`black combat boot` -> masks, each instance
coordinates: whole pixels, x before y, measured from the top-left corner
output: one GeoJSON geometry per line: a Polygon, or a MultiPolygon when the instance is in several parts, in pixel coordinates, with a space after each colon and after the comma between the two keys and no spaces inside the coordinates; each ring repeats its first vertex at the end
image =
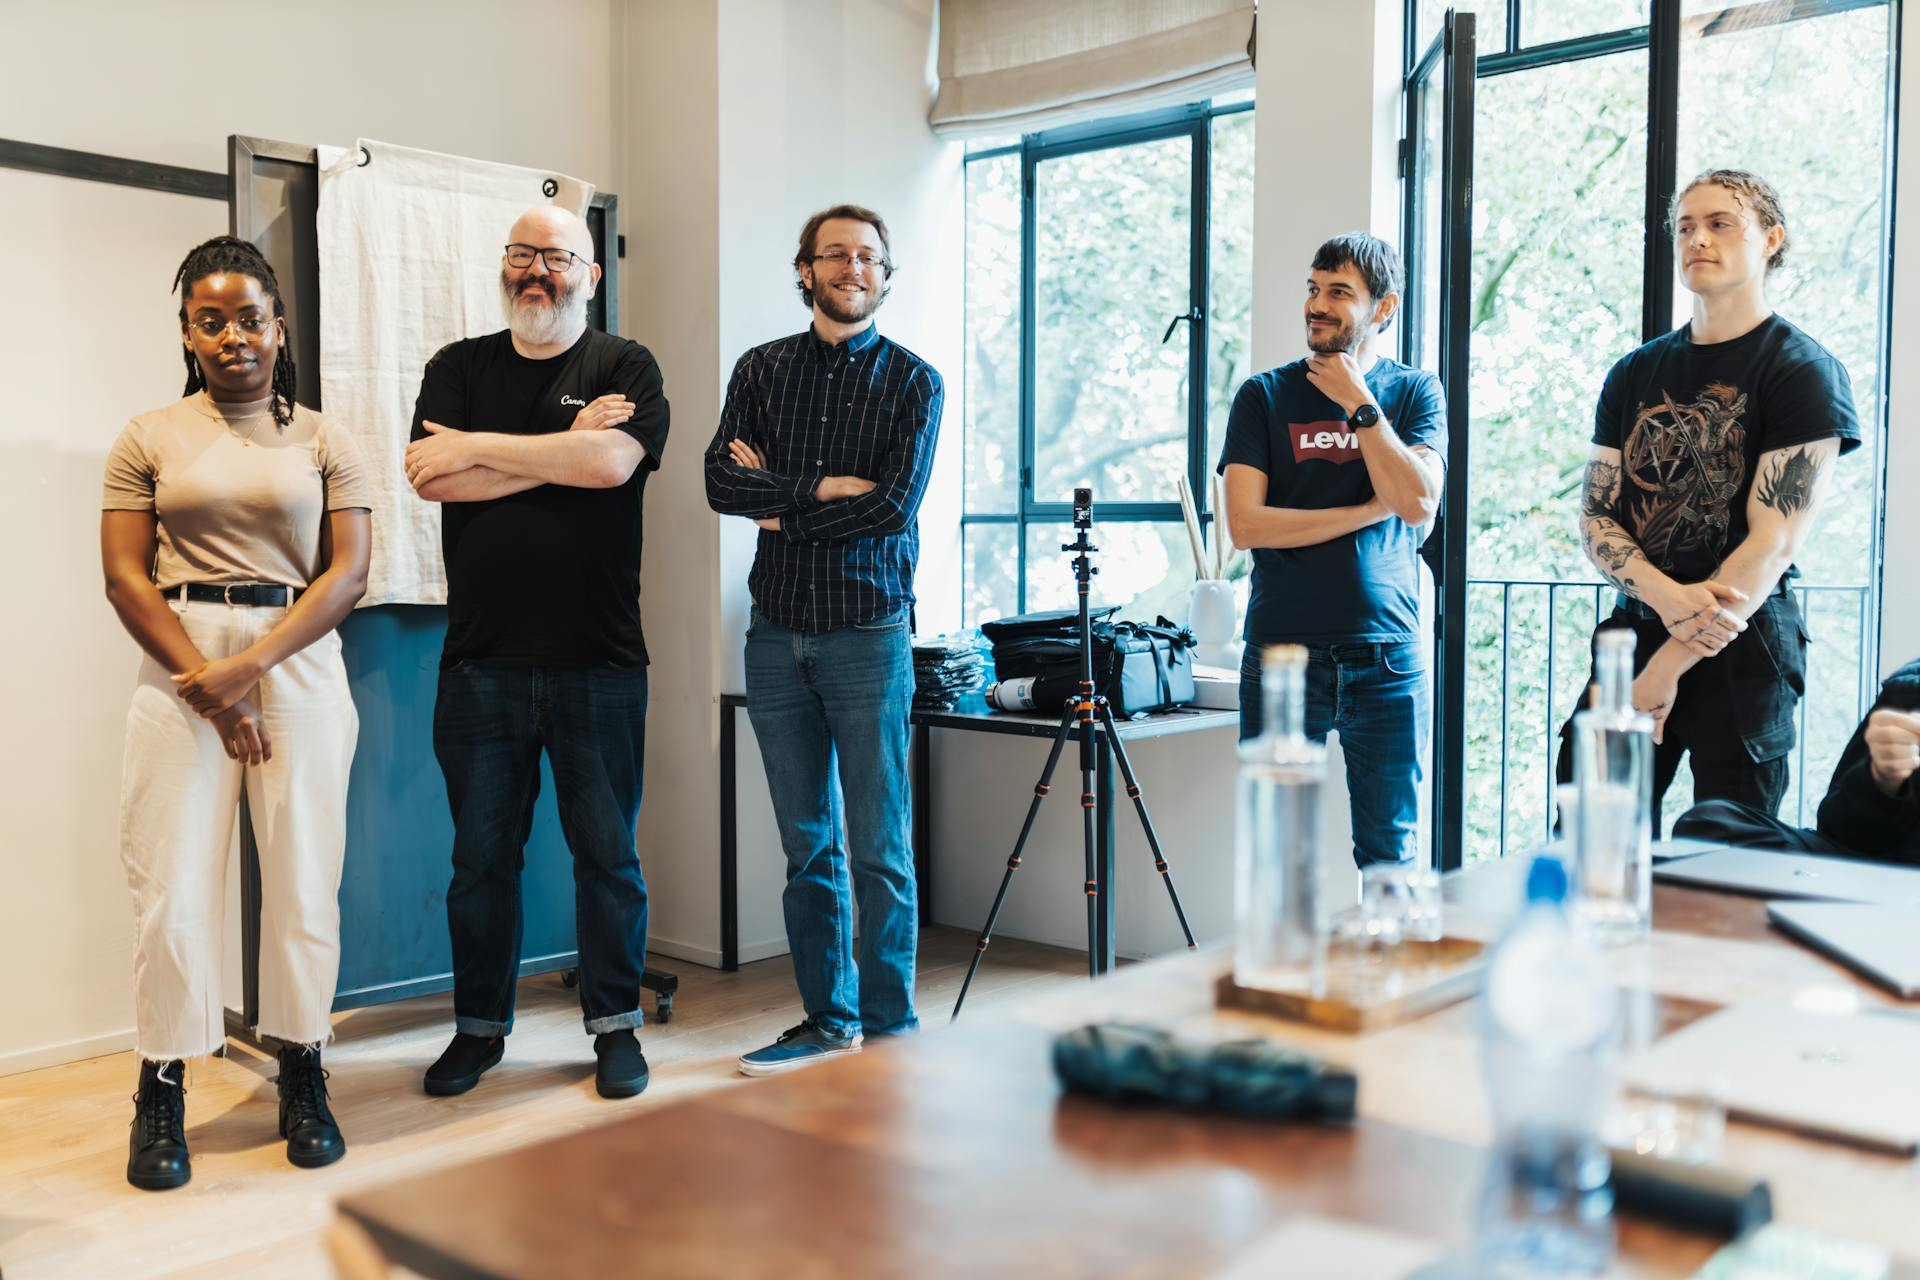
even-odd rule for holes
{"type": "Polygon", "coordinates": [[[184,1064],[177,1060],[160,1062],[142,1061],[131,1132],[127,1179],[135,1187],[148,1190],[165,1190],[185,1185],[190,1179],[190,1159],[184,1136],[184,1064]]]}
{"type": "Polygon", "coordinates": [[[328,1073],[323,1070],[318,1046],[283,1045],[279,1052],[280,1134],[287,1139],[287,1157],[293,1165],[304,1168],[320,1167],[336,1161],[346,1153],[345,1140],[329,1107],[326,1081],[328,1073]]]}

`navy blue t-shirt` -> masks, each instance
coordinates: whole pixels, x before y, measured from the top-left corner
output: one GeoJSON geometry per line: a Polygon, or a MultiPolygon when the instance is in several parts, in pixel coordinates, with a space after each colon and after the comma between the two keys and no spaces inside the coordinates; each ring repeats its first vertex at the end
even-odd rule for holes
{"type": "MultiPolygon", "coordinates": [[[[1314,546],[1255,549],[1245,637],[1252,644],[1401,643],[1419,638],[1419,530],[1392,515],[1383,521],[1314,546]]],[[[1254,467],[1268,475],[1267,504],[1278,508],[1319,509],[1358,505],[1376,495],[1357,440],[1340,407],[1309,383],[1304,359],[1250,378],[1239,390],[1231,410],[1218,470],[1235,463],[1254,467]]],[[[1406,444],[1426,446],[1444,459],[1447,451],[1445,404],[1440,382],[1433,374],[1381,357],[1364,378],[1386,419],[1406,444]]]]}

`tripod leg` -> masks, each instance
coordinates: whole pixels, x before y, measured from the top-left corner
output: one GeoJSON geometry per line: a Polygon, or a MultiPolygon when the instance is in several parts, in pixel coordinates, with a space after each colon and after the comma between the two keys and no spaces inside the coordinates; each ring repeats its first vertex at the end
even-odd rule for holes
{"type": "Polygon", "coordinates": [[[1076,708],[1070,703],[1064,712],[1024,821],[988,916],[976,942],[976,950],[971,960],[950,1019],[957,1020],[970,986],[991,939],[991,935],[1009,889],[1014,873],[1021,866],[1023,850],[1032,830],[1042,803],[1050,791],[1051,780],[1067,740],[1075,724],[1076,708]]]}
{"type": "Polygon", "coordinates": [[[1180,898],[1175,887],[1141,789],[1124,749],[1110,707],[1103,697],[1097,703],[1108,742],[1125,780],[1127,793],[1133,800],[1153,857],[1155,869],[1161,874],[1189,949],[1195,949],[1197,945],[1180,898]]]}
{"type": "Polygon", "coordinates": [[[1083,692],[1076,700],[1080,732],[1085,890],[1087,901],[1087,952],[1089,978],[1096,978],[1104,971],[1101,920],[1101,877],[1096,860],[1096,807],[1107,798],[1095,795],[1094,778],[1096,755],[1094,707],[1096,703],[1090,684],[1083,684],[1083,692]]]}

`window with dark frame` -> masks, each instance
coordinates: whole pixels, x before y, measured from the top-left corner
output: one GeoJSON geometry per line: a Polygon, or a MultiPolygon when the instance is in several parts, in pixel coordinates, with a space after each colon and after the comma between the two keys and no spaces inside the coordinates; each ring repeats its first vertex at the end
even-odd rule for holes
{"type": "MultiPolygon", "coordinates": [[[[1780,187],[1795,244],[1768,288],[1773,307],[1831,349],[1850,371],[1868,445],[1839,465],[1834,491],[1792,583],[1814,641],[1784,817],[1810,826],[1832,764],[1877,686],[1885,432],[1896,6],[1880,0],[1485,0],[1451,6],[1476,12],[1477,62],[1473,139],[1471,301],[1466,310],[1470,371],[1470,474],[1452,478],[1446,517],[1463,522],[1465,555],[1449,555],[1443,571],[1465,579],[1466,682],[1443,695],[1437,718],[1465,736],[1463,856],[1468,860],[1534,847],[1552,822],[1552,738],[1586,680],[1586,637],[1612,600],[1579,552],[1574,501],[1600,384],[1611,361],[1687,319],[1691,299],[1677,284],[1665,211],[1675,189],[1705,167],[1751,168],[1780,187]]],[[[1408,0],[1403,195],[1410,292],[1402,358],[1433,368],[1441,345],[1437,284],[1441,139],[1434,101],[1446,0],[1408,0]]],[[[1670,791],[1668,820],[1691,798],[1685,776],[1670,791]]]]}
{"type": "Polygon", "coordinates": [[[1140,616],[1183,616],[1194,569],[1175,486],[1184,476],[1210,530],[1209,480],[1233,394],[1249,373],[1253,116],[1251,95],[972,146],[966,158],[965,371],[962,528],[962,623],[970,627],[999,616],[1073,603],[1067,561],[1057,550],[1071,521],[1072,489],[1093,487],[1102,573],[1094,585],[1096,599],[1140,616]]]}

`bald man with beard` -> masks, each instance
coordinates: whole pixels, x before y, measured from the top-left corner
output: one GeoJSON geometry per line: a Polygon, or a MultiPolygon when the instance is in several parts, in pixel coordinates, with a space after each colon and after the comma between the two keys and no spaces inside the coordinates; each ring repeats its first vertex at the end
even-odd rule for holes
{"type": "Polygon", "coordinates": [[[633,1097],[646,1087],[649,1071],[637,1038],[649,903],[636,845],[648,686],[639,601],[643,484],[659,465],[669,425],[659,366],[643,346],[587,327],[585,309],[601,277],[588,227],[569,211],[540,206],[517,219],[507,237],[499,280],[506,330],[449,344],[426,365],[405,460],[407,477],[421,498],[441,503],[449,617],[435,710],[434,739],[454,822],[453,875],[446,902],[452,945],[456,1035],[423,1079],[429,1095],[465,1094],[501,1058],[512,1023],[521,938],[520,874],[545,752],[552,769],[562,830],[575,861],[580,993],[585,1030],[595,1037],[596,1085],[603,1097],[633,1097]]]}

